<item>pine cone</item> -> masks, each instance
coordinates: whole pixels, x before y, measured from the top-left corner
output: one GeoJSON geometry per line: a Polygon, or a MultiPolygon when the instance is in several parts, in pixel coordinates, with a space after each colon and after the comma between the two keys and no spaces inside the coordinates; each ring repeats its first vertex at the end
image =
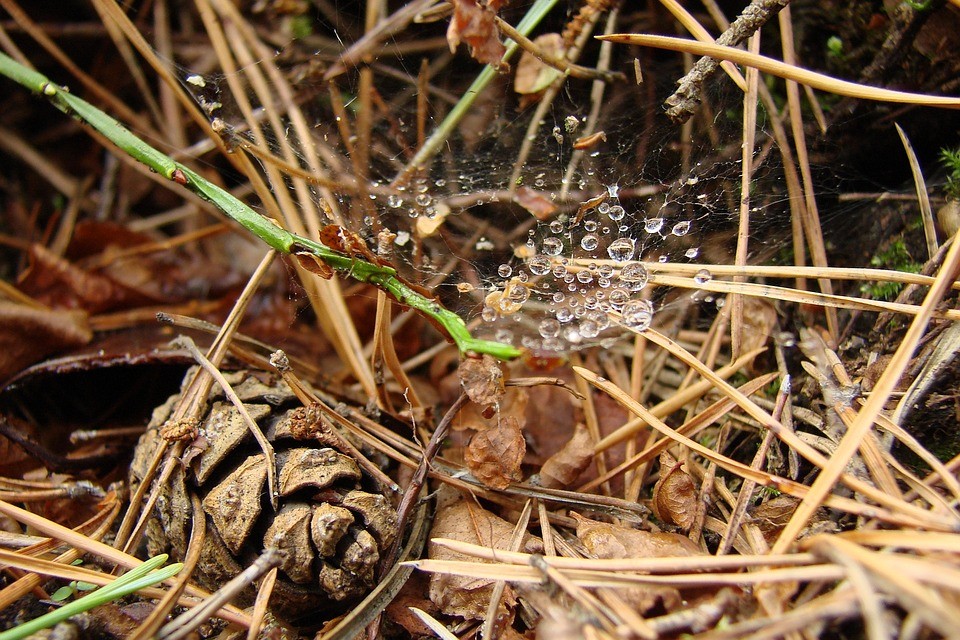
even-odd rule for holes
{"type": "MultiPolygon", "coordinates": [[[[200,497],[207,521],[204,547],[193,577],[198,584],[212,591],[237,574],[269,544],[280,548],[283,558],[271,605],[276,612],[289,616],[300,615],[324,606],[334,610],[365,595],[373,586],[379,557],[397,536],[396,513],[388,500],[378,491],[352,458],[315,440],[296,440],[319,431],[303,422],[319,419],[304,409],[287,385],[278,377],[242,371],[226,375],[247,409],[276,450],[278,508],[275,513],[268,497],[266,460],[238,412],[216,384],[208,399],[208,411],[193,431],[197,435],[187,451],[203,450],[179,465],[159,498],[146,530],[149,554],[168,553],[178,561],[184,557],[190,537],[191,493],[200,497]]],[[[167,421],[179,396],[174,396],[155,410],[146,433],[140,438],[131,467],[131,485],[135,488],[143,478],[157,447],[181,427],[167,421]]],[[[248,587],[237,604],[250,605],[256,592],[248,587]]]]}

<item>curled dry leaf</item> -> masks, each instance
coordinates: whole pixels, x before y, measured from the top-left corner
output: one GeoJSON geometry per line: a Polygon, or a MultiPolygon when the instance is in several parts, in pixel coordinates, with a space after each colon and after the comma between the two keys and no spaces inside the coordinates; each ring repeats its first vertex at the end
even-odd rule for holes
{"type": "Polygon", "coordinates": [[[477,433],[471,440],[465,452],[465,459],[467,466],[473,475],[484,484],[495,489],[504,489],[513,482],[520,479],[520,468],[526,449],[525,442],[517,419],[512,416],[508,416],[496,426],[477,433]]]}
{"type": "MultiPolygon", "coordinates": [[[[560,74],[558,70],[548,65],[528,51],[524,51],[517,66],[514,88],[515,92],[522,95],[538,94],[546,89],[560,74]]],[[[540,51],[548,57],[561,58],[564,54],[564,43],[561,35],[557,33],[549,33],[538,36],[533,42],[540,51]]]]}
{"type": "Polygon", "coordinates": [[[515,198],[515,202],[524,208],[538,220],[543,221],[548,219],[557,211],[557,205],[542,192],[526,187],[520,187],[517,191],[515,198]]]}
{"type": "Polygon", "coordinates": [[[459,371],[460,382],[464,391],[472,402],[484,407],[495,406],[501,402],[505,391],[503,371],[499,362],[488,354],[481,357],[464,357],[461,363],[459,371]]]}
{"type": "Polygon", "coordinates": [[[564,488],[572,485],[580,475],[589,465],[593,459],[595,442],[589,431],[583,423],[578,423],[571,438],[560,450],[545,461],[539,474],[541,485],[548,488],[564,488]]]}
{"type": "MultiPolygon", "coordinates": [[[[438,508],[430,534],[430,538],[448,538],[503,550],[508,549],[514,526],[472,502],[461,499],[438,508]]],[[[490,580],[434,573],[430,577],[430,598],[444,614],[476,620],[484,618],[494,583],[490,580]]],[[[479,562],[489,562],[467,556],[430,543],[428,553],[431,559],[479,562]]],[[[516,601],[513,591],[508,584],[501,601],[501,615],[509,615],[516,601]]],[[[542,551],[534,537],[525,535],[522,549],[529,552],[542,551]]]]}
{"type": "Polygon", "coordinates": [[[92,337],[85,312],[79,311],[65,311],[43,310],[7,302],[0,302],[0,381],[7,379],[27,366],[40,360],[45,356],[67,348],[78,347],[90,341],[92,337]]]}
{"type": "Polygon", "coordinates": [[[452,53],[461,42],[466,42],[470,48],[471,56],[481,63],[499,66],[506,49],[499,38],[499,31],[495,22],[495,15],[500,3],[471,0],[451,0],[454,10],[447,32],[447,39],[452,53]]]}
{"type": "MultiPolygon", "coordinates": [[[[656,533],[633,529],[592,520],[571,512],[571,516],[577,520],[577,536],[588,550],[597,558],[688,557],[702,554],[699,548],[687,537],[671,533],[656,533]]],[[[621,597],[642,613],[660,605],[669,612],[682,604],[679,591],[673,587],[639,586],[617,590],[621,597]]]]}
{"type": "Polygon", "coordinates": [[[692,477],[682,469],[682,465],[667,452],[663,452],[660,456],[660,476],[653,490],[652,509],[657,518],[665,523],[677,525],[684,531],[688,531],[693,524],[696,516],[698,496],[697,487],[692,477]]]}

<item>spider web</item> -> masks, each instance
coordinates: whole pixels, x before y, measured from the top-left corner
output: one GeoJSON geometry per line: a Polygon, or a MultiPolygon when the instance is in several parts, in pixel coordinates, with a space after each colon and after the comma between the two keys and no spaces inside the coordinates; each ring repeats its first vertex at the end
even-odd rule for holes
{"type": "MultiPolygon", "coordinates": [[[[444,302],[470,321],[479,321],[478,335],[540,351],[562,352],[599,343],[608,346],[628,329],[644,330],[667,304],[667,288],[654,285],[651,264],[708,264],[712,261],[732,261],[731,229],[735,229],[740,199],[740,101],[724,77],[713,81],[708,102],[716,115],[686,137],[658,111],[669,87],[653,92],[632,82],[607,88],[595,127],[587,127],[593,82],[569,79],[534,129],[530,125],[537,108],[513,92],[512,76],[501,76],[483,93],[428,167],[403,184],[392,184],[417,147],[418,97],[410,85],[385,74],[377,77],[377,92],[384,103],[373,123],[366,195],[375,213],[352,192],[335,192],[336,206],[352,212],[349,227],[386,255],[408,280],[431,287],[444,302]],[[604,133],[584,150],[574,148],[583,134],[604,133]],[[389,248],[377,228],[392,233],[389,248]]],[[[754,211],[761,226],[780,230],[753,247],[756,252],[776,245],[789,218],[781,173],[761,125],[754,178],[754,211]]],[[[224,75],[200,74],[183,65],[179,73],[205,112],[227,136],[241,136],[224,75]]],[[[343,153],[336,121],[328,105],[311,107],[317,137],[343,153]]],[[[427,132],[436,128],[450,104],[427,101],[427,132]]],[[[612,68],[629,68],[630,60],[617,49],[612,68]]],[[[393,69],[416,68],[414,61],[398,55],[393,69]]],[[[706,267],[694,276],[694,282],[707,282],[711,276],[706,267]]],[[[347,95],[356,85],[351,75],[341,83],[347,95]]],[[[434,93],[457,96],[457,92],[443,87],[434,93]]],[[[463,82],[446,80],[449,87],[462,89],[463,82]]],[[[299,87],[315,94],[307,79],[299,87]]],[[[276,149],[278,140],[266,140],[267,146],[276,149]]],[[[287,74],[299,73],[295,64],[287,74]]]]}

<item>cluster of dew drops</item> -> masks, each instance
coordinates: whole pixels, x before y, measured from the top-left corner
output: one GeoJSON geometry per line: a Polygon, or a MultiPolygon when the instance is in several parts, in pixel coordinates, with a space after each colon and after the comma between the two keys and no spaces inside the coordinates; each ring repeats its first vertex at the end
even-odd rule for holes
{"type": "MultiPolygon", "coordinates": [[[[499,279],[486,297],[481,318],[497,328],[495,338],[502,342],[515,342],[518,334],[520,345],[531,349],[561,352],[622,334],[624,327],[638,331],[646,330],[653,322],[654,306],[645,293],[649,280],[648,268],[640,261],[645,248],[659,245],[669,235],[681,237],[689,233],[692,224],[687,220],[670,224],[662,217],[648,217],[636,223],[620,203],[618,185],[607,186],[606,199],[572,220],[559,217],[531,231],[525,246],[521,248],[523,263],[515,267],[507,262],[498,266],[499,279]],[[535,333],[525,328],[535,326],[535,333]]],[[[696,258],[698,248],[687,248],[685,258],[696,258]]],[[[657,261],[666,262],[668,257],[662,254],[657,261]]]]}

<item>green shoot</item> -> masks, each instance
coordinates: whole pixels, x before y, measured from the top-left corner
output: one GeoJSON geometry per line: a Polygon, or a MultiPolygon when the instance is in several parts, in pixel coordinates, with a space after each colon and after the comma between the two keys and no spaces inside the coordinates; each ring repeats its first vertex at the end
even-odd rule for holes
{"type": "Polygon", "coordinates": [[[109,584],[94,591],[83,597],[35,619],[17,626],[0,634],[0,640],[20,640],[40,631],[53,626],[69,618],[163,581],[176,575],[183,567],[182,563],[177,563],[161,568],[168,558],[167,554],[161,554],[146,561],[109,584]]]}
{"type": "Polygon", "coordinates": [[[948,199],[953,200],[960,200],[960,148],[954,149],[949,149],[945,148],[941,150],[941,161],[948,172],[945,187],[945,192],[948,199]]]}
{"type": "Polygon", "coordinates": [[[293,234],[257,213],[237,198],[143,141],[110,116],[62,87],[56,85],[39,73],[21,65],[7,55],[0,53],[0,74],[43,96],[57,108],[89,125],[109,140],[122,151],[167,179],[183,186],[210,203],[273,248],[284,253],[308,253],[335,271],[359,281],[377,286],[404,304],[433,319],[443,328],[462,353],[471,352],[490,355],[501,360],[513,359],[522,355],[522,350],[507,344],[473,338],[463,319],[434,300],[423,295],[404,282],[394,268],[335,251],[318,242],[293,234]]]}

